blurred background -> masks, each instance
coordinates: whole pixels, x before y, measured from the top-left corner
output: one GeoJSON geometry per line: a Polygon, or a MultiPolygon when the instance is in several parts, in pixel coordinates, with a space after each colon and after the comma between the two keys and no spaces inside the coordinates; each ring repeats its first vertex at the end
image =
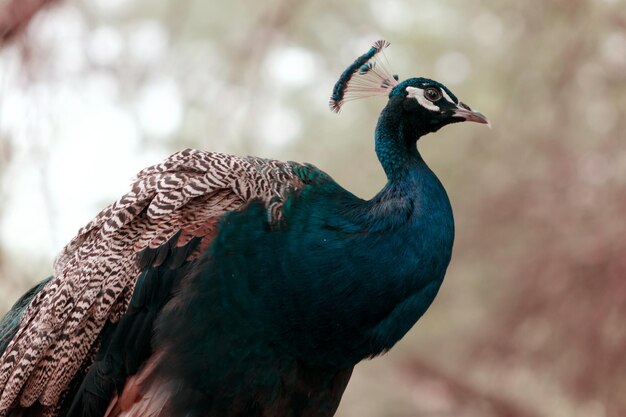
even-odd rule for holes
{"type": "Polygon", "coordinates": [[[5,312],[25,289],[51,273],[53,258],[83,224],[124,192],[137,171],[184,147],[312,162],[362,198],[372,197],[385,181],[373,149],[373,130],[385,98],[348,102],[338,117],[328,110],[328,98],[336,78],[353,59],[382,37],[393,44],[386,52],[391,68],[402,77],[427,76],[445,83],[465,102],[489,116],[494,129],[465,124],[450,126],[419,141],[421,152],[447,188],[456,214],[457,238],[451,266],[435,304],[388,356],[359,364],[337,414],[342,417],[466,416],[523,417],[609,417],[626,415],[626,8],[625,0],[553,0],[518,2],[487,0],[288,1],[114,0],[1,0],[0,5],[0,313],[5,312]]]}

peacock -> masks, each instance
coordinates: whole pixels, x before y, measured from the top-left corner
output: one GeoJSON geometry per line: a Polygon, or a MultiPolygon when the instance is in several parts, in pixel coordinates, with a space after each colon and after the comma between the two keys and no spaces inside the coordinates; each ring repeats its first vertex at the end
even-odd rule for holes
{"type": "Polygon", "coordinates": [[[451,123],[466,121],[489,123],[485,116],[464,104],[442,83],[422,77],[401,81],[386,68],[382,52],[390,43],[379,40],[344,71],[331,93],[330,108],[337,113],[345,101],[375,95],[389,96],[375,129],[375,149],[388,183],[370,200],[359,199],[313,165],[186,149],[174,154],[161,163],[140,171],[127,194],[106,208],[78,232],[54,262],[54,274],[23,295],[0,323],[0,416],[130,417],[333,416],[356,364],[390,350],[427,310],[437,293],[451,258],[454,236],[453,212],[445,189],[421,157],[416,140],[451,123]]]}

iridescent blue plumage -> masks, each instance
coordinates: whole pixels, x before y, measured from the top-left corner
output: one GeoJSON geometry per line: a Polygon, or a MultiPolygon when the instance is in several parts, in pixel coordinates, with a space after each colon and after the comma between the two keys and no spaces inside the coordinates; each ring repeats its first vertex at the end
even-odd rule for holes
{"type": "Polygon", "coordinates": [[[278,415],[332,415],[339,400],[353,366],[361,360],[387,351],[405,334],[426,310],[436,294],[450,259],[454,230],[451,211],[445,191],[422,160],[416,159],[372,200],[361,200],[323,176],[292,196],[280,230],[270,230],[263,206],[255,203],[242,212],[230,214],[223,220],[220,233],[196,280],[183,294],[184,304],[196,307],[163,314],[157,326],[156,342],[169,358],[159,371],[173,379],[189,381],[189,389],[200,387],[204,396],[183,399],[175,406],[187,411],[204,409],[211,403],[212,415],[258,415],[252,407],[241,413],[227,414],[226,410],[245,402],[253,391],[263,406],[277,407],[278,415]],[[215,394],[226,381],[231,381],[228,397],[216,400],[215,394]],[[194,325],[183,330],[175,324],[182,321],[194,325]],[[308,414],[290,413],[299,407],[308,414]]]}
{"type": "Polygon", "coordinates": [[[183,294],[186,305],[198,307],[186,310],[182,318],[178,312],[165,313],[157,327],[157,340],[176,362],[161,369],[168,377],[203,385],[206,398],[184,399],[185,404],[197,402],[196,407],[215,406],[215,415],[243,401],[250,391],[260,393],[263,402],[279,408],[279,415],[332,415],[340,397],[329,393],[342,392],[353,366],[363,359],[377,355],[391,348],[424,313],[436,295],[450,260],[454,235],[454,223],[448,198],[442,185],[420,156],[414,142],[429,129],[421,127],[422,123],[406,117],[404,96],[392,96],[382,114],[376,130],[376,150],[388,177],[388,184],[372,200],[362,200],[341,187],[329,177],[313,168],[300,174],[309,183],[287,198],[281,225],[277,230],[269,226],[262,204],[253,204],[244,211],[230,214],[223,219],[220,232],[197,279],[183,294]],[[214,392],[226,380],[236,381],[228,399],[215,403],[214,392]],[[298,404],[303,413],[291,413],[300,388],[310,393],[307,401],[298,404]],[[195,323],[188,333],[175,327],[175,321],[195,323]],[[197,355],[204,355],[206,367],[198,366],[197,355]],[[293,381],[290,387],[283,384],[285,379],[293,381]],[[194,347],[181,353],[181,346],[194,347]],[[316,381],[312,387],[304,381],[316,381]]]}
{"type": "MultiPolygon", "coordinates": [[[[108,416],[333,416],[356,363],[388,351],[417,321],[434,301],[451,258],[454,235],[452,210],[445,189],[420,155],[416,145],[419,138],[448,124],[466,120],[487,123],[486,117],[460,102],[443,84],[424,78],[411,78],[400,83],[369,61],[387,44],[381,41],[346,69],[335,87],[331,101],[339,107],[355,73],[374,74],[370,85],[360,84],[363,92],[387,95],[389,99],[378,120],[375,133],[375,151],[388,179],[383,189],[370,200],[361,199],[338,185],[332,178],[312,165],[230,157],[183,152],[171,163],[148,170],[157,174],[183,168],[184,174],[198,175],[202,181],[179,187],[200,198],[201,192],[223,181],[220,195],[209,194],[196,209],[209,211],[194,228],[195,238],[185,239],[186,224],[165,243],[147,246],[134,260],[140,273],[133,282],[133,295],[125,312],[118,320],[110,319],[100,332],[93,352],[95,359],[87,358],[55,409],[57,415],[97,417],[108,416]],[[244,179],[223,172],[224,167],[257,180],[255,191],[245,187],[234,188],[244,179]],[[233,200],[244,194],[246,204],[231,206],[233,200]],[[209,209],[224,206],[218,217],[209,209]],[[271,201],[253,197],[269,193],[271,201]],[[210,168],[205,179],[203,162],[210,168]],[[201,250],[200,258],[191,256],[201,250]]],[[[0,325],[0,350],[15,335],[26,304],[48,289],[42,284],[26,296],[0,325]]],[[[176,194],[169,194],[156,215],[175,206],[176,194]]],[[[158,227],[186,217],[172,212],[158,227]]],[[[183,182],[177,178],[167,177],[166,192],[183,182]]],[[[141,224],[131,231],[139,236],[148,226],[141,224]]],[[[132,226],[130,217],[130,210],[123,211],[123,220],[132,226]]],[[[184,215],[198,222],[191,212],[184,215]]],[[[15,412],[25,411],[16,404],[15,412]]]]}

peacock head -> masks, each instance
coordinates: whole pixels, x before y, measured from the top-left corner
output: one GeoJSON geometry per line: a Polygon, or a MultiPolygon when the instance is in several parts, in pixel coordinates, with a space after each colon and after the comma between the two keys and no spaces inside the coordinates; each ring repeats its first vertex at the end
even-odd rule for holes
{"type": "Polygon", "coordinates": [[[447,124],[469,121],[490,125],[489,121],[482,113],[473,110],[461,101],[444,85],[436,81],[425,78],[411,78],[400,82],[397,75],[390,73],[380,57],[382,51],[390,44],[386,41],[382,40],[376,42],[369,51],[355,60],[343,73],[335,85],[330,101],[331,111],[338,112],[345,101],[380,95],[388,95],[391,104],[420,129],[422,134],[436,131],[447,124]]]}
{"type": "Polygon", "coordinates": [[[433,132],[448,124],[469,121],[490,125],[488,120],[482,113],[473,110],[461,101],[444,85],[436,81],[425,78],[411,78],[400,83],[392,88],[389,95],[390,99],[402,99],[402,107],[405,112],[410,113],[411,118],[417,120],[422,128],[429,132],[433,132]]]}

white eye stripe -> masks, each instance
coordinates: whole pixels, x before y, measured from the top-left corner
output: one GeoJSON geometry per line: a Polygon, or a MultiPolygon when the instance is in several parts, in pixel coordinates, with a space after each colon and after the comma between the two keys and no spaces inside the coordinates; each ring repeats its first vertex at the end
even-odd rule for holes
{"type": "Polygon", "coordinates": [[[425,98],[424,94],[425,90],[424,89],[408,86],[410,87],[406,87],[407,97],[415,98],[421,106],[429,110],[434,111],[440,111],[441,109],[436,105],[432,102],[425,98]]]}
{"type": "Polygon", "coordinates": [[[452,99],[447,93],[444,89],[441,89],[441,91],[445,99],[451,103],[456,105],[457,103],[453,100],[452,99]]]}

